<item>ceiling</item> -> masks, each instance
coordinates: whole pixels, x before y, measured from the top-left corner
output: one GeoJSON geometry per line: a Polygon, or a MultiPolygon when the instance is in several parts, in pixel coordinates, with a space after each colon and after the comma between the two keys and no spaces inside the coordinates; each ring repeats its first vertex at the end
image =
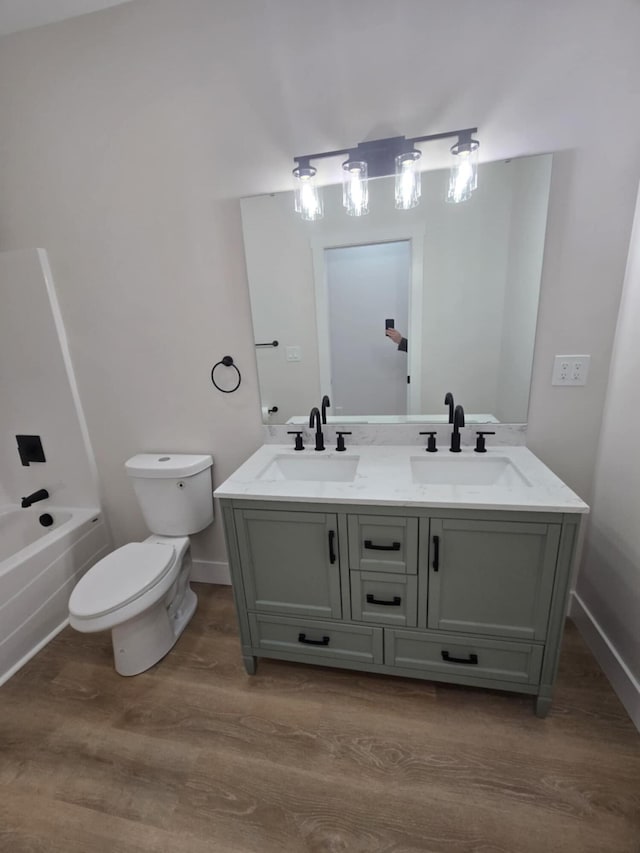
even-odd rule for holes
{"type": "Polygon", "coordinates": [[[118,5],[129,0],[0,0],[0,36],[19,31],[36,27],[118,5]]]}

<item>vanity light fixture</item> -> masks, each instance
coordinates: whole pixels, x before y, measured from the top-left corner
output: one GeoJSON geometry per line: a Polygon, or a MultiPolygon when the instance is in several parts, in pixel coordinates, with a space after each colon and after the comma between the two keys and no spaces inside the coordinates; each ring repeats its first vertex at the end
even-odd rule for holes
{"type": "Polygon", "coordinates": [[[423,153],[415,148],[416,144],[457,137],[457,143],[450,149],[454,160],[451,171],[447,201],[460,202],[468,199],[477,186],[478,140],[473,138],[477,128],[459,130],[407,139],[401,136],[359,143],[355,148],[337,150],[295,157],[295,209],[303,219],[311,221],[322,218],[324,212],[322,195],[315,183],[316,168],[311,165],[312,160],[348,155],[343,165],[343,206],[349,216],[361,216],[369,213],[368,179],[395,175],[395,207],[404,211],[419,205],[421,193],[421,174],[418,165],[423,153]]]}
{"type": "Polygon", "coordinates": [[[406,210],[416,207],[419,203],[421,194],[421,175],[418,165],[422,154],[416,150],[410,150],[395,157],[395,208],[406,210]]]}
{"type": "Polygon", "coordinates": [[[477,187],[477,174],[479,141],[472,139],[471,131],[461,134],[456,144],[450,149],[453,159],[451,168],[448,194],[447,198],[448,202],[458,203],[468,200],[473,192],[477,187]]]}
{"type": "Polygon", "coordinates": [[[296,179],[294,198],[295,211],[300,214],[303,220],[312,221],[323,218],[324,212],[322,196],[315,183],[315,177],[317,170],[309,164],[308,158],[301,158],[297,167],[293,170],[293,174],[296,179]]]}
{"type": "Polygon", "coordinates": [[[343,205],[348,215],[355,216],[365,215],[369,212],[368,201],[368,167],[366,161],[348,160],[342,164],[343,174],[343,205]]]}

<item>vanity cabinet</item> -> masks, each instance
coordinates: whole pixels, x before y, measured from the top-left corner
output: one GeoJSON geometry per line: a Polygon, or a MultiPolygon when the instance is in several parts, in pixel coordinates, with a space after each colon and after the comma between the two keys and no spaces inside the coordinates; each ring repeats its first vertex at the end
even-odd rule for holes
{"type": "Polygon", "coordinates": [[[537,714],[542,717],[548,713],[557,666],[572,562],[580,517],[575,514],[316,504],[234,499],[221,500],[245,668],[253,675],[258,657],[268,657],[535,694],[537,714]]]}

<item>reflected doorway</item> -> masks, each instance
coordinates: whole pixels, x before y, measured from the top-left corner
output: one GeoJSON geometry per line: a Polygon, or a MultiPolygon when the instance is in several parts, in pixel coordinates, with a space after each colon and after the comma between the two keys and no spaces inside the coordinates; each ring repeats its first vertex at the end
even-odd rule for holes
{"type": "Polygon", "coordinates": [[[398,349],[398,345],[384,333],[387,321],[406,339],[409,334],[409,293],[411,278],[411,240],[402,240],[324,249],[324,257],[329,336],[329,370],[333,413],[336,417],[369,414],[373,412],[383,415],[405,415],[409,410],[409,352],[398,349]]]}

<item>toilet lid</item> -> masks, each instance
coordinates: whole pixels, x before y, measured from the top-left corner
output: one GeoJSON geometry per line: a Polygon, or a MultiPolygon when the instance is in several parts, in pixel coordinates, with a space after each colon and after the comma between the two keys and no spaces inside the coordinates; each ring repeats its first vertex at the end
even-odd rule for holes
{"type": "Polygon", "coordinates": [[[119,548],[95,564],[80,581],[73,590],[69,603],[69,611],[78,618],[88,618],[104,615],[129,603],[139,597],[159,582],[175,563],[175,551],[173,545],[166,543],[129,543],[119,548]]]}

